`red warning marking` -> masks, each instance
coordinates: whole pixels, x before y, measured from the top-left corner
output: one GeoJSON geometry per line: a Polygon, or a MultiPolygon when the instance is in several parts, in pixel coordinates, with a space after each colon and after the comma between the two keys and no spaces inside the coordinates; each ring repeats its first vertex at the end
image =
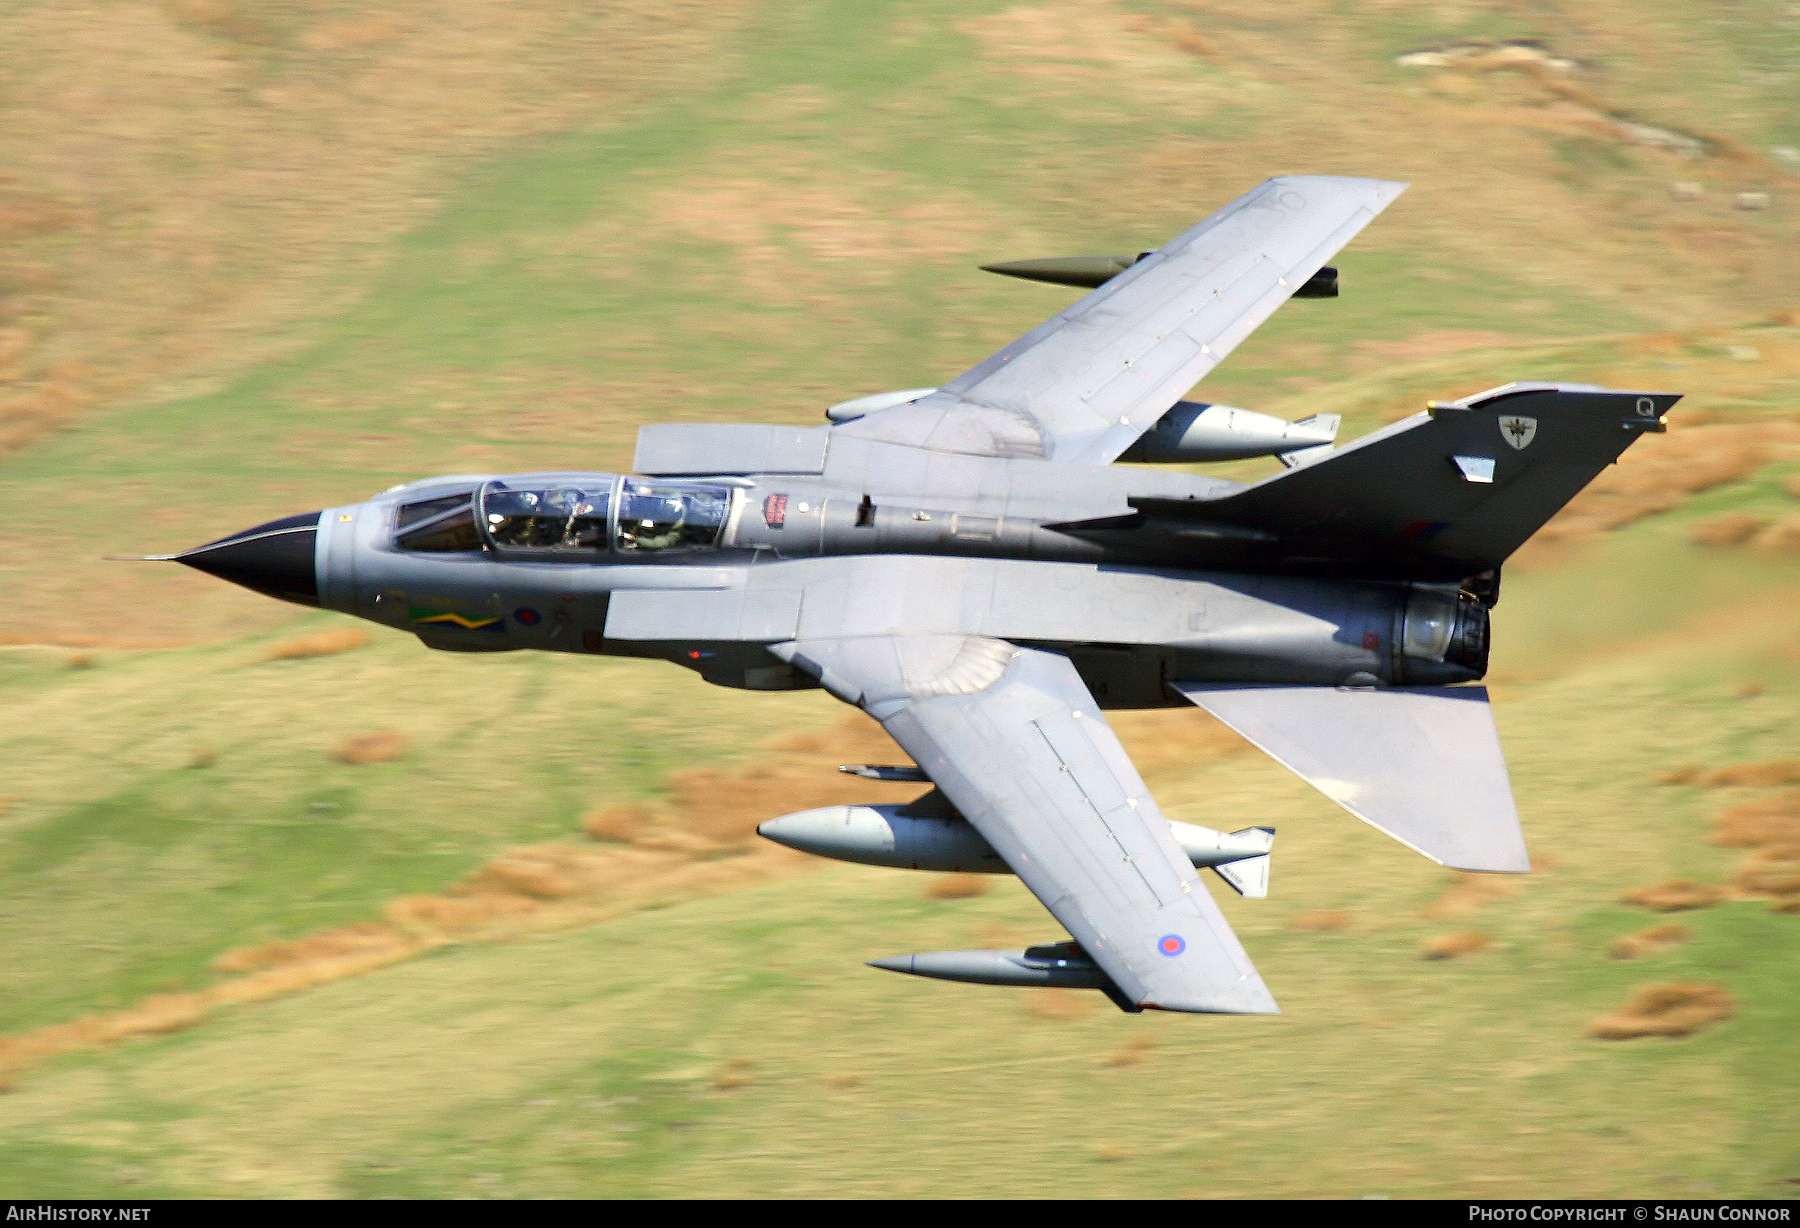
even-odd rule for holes
{"type": "Polygon", "coordinates": [[[1365,632],[1362,637],[1362,646],[1364,650],[1373,651],[1379,651],[1380,647],[1380,635],[1376,632],[1365,632]]]}
{"type": "Polygon", "coordinates": [[[784,526],[789,495],[783,493],[767,495],[763,503],[763,517],[767,526],[771,528],[780,528],[784,526]]]}

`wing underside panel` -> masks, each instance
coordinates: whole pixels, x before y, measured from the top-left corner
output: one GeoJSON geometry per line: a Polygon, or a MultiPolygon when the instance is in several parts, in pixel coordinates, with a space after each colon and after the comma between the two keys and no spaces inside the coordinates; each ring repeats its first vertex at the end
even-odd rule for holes
{"type": "Polygon", "coordinates": [[[1066,657],[969,637],[974,643],[1004,648],[1004,667],[997,676],[963,675],[979,685],[943,685],[927,675],[924,661],[988,660],[990,653],[935,644],[911,646],[903,636],[880,651],[854,641],[802,642],[780,646],[779,653],[876,717],[1112,980],[1128,1001],[1147,1006],[1206,1013],[1273,1013],[1276,1006],[1098,708],[1066,657]]]}

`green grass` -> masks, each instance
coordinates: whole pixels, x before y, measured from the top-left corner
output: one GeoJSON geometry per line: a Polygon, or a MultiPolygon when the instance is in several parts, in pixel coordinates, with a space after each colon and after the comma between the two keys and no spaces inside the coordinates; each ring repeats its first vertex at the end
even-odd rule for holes
{"type": "Polygon", "coordinates": [[[684,673],[636,662],[510,657],[476,659],[428,653],[410,638],[383,634],[375,645],[330,658],[256,663],[265,640],[160,652],[108,653],[87,669],[56,668],[43,650],[8,650],[8,712],[19,725],[1,791],[19,799],[0,820],[7,837],[0,849],[0,938],[10,949],[0,1001],[0,1029],[14,1030],[208,981],[207,963],[228,948],[370,918],[395,895],[441,890],[506,846],[569,835],[588,808],[656,795],[676,767],[729,763],[755,751],[763,739],[745,729],[807,727],[838,718],[819,694],[747,697],[706,686],[684,673]],[[354,766],[331,755],[351,735],[399,729],[411,746],[400,762],[354,766]]]}

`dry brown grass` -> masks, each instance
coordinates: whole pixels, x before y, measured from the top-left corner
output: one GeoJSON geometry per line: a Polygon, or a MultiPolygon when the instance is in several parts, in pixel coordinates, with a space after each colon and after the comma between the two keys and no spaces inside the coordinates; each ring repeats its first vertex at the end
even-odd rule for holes
{"type": "Polygon", "coordinates": [[[1518,891],[1520,885],[1516,878],[1509,876],[1463,872],[1446,891],[1422,910],[1424,916],[1437,922],[1459,919],[1487,905],[1509,897],[1518,891]]]}
{"type": "Polygon", "coordinates": [[[1787,475],[1782,482],[1783,489],[1795,498],[1800,499],[1800,473],[1787,475]]]}
{"type": "Polygon", "coordinates": [[[1800,784],[1800,760],[1786,759],[1717,768],[1705,774],[1702,783],[1711,786],[1725,786],[1755,788],[1768,788],[1789,784],[1800,784]]]}
{"type": "Polygon", "coordinates": [[[1762,518],[1747,512],[1727,512],[1697,522],[1689,529],[1688,540],[1697,545],[1716,548],[1742,545],[1756,535],[1766,524],[1762,518]]]}
{"type": "Polygon", "coordinates": [[[1734,884],[1744,891],[1756,895],[1782,898],[1800,898],[1800,844],[1754,850],[1734,877],[1734,884]]]}
{"type": "Polygon", "coordinates": [[[1422,945],[1422,957],[1431,960],[1443,960],[1459,958],[1486,950],[1493,945],[1493,940],[1486,933],[1471,930],[1439,935],[1426,940],[1422,945]]]}
{"type": "Polygon", "coordinates": [[[1752,547],[1763,552],[1781,555],[1800,554],[1800,516],[1788,516],[1762,529],[1751,541],[1752,547]]]}
{"type": "Polygon", "coordinates": [[[1147,1035],[1139,1034],[1129,1038],[1119,1046],[1102,1056],[1099,1060],[1100,1065],[1111,1068],[1118,1068],[1136,1066],[1142,1064],[1156,1043],[1147,1035]]]}
{"type": "Polygon", "coordinates": [[[1635,959],[1667,950],[1689,941],[1692,935],[1687,926],[1677,922],[1665,922],[1619,938],[1610,945],[1608,951],[1611,958],[1621,960],[1635,959]]]}
{"type": "Polygon", "coordinates": [[[593,811],[583,817],[580,825],[584,833],[594,840],[615,843],[629,843],[642,834],[648,826],[652,816],[647,807],[632,802],[607,806],[593,811]]]}
{"type": "MultiPolygon", "coordinates": [[[[1765,788],[1800,783],[1800,760],[1785,759],[1765,762],[1731,765],[1708,769],[1693,764],[1657,773],[1654,778],[1660,783],[1674,785],[1695,785],[1709,787],[1732,787],[1765,788]]],[[[1739,689],[1740,697],[1748,698],[1761,693],[1761,688],[1750,684],[1739,689]]]]}
{"type": "Polygon", "coordinates": [[[1793,423],[1759,423],[1674,425],[1667,434],[1643,439],[1597,478],[1537,533],[1529,545],[1534,554],[1589,538],[1594,535],[1676,507],[1689,496],[1747,477],[1766,461],[1771,444],[1800,440],[1800,428],[1793,423]]]}
{"type": "Polygon", "coordinates": [[[753,1083],[754,1062],[742,1057],[733,1057],[720,1065],[713,1074],[711,1082],[714,1089],[720,1092],[730,1092],[749,1086],[753,1083]]]}
{"type": "Polygon", "coordinates": [[[698,768],[675,771],[667,779],[666,824],[725,846],[749,843],[759,822],[785,813],[843,802],[849,792],[874,801],[905,801],[922,793],[921,785],[854,780],[836,771],[838,764],[863,761],[882,763],[905,762],[905,757],[875,721],[860,713],[852,713],[827,729],[786,734],[770,744],[775,752],[733,769],[698,768]]]}
{"type": "Polygon", "coordinates": [[[408,943],[408,939],[391,926],[373,922],[361,922],[350,926],[325,931],[294,940],[280,941],[233,949],[213,961],[213,969],[226,973],[242,973],[278,966],[332,959],[342,956],[393,950],[408,943]]]}
{"type": "Polygon", "coordinates": [[[1716,816],[1709,842],[1722,847],[1752,848],[1800,843],[1800,790],[1791,790],[1774,796],[1750,800],[1724,809],[1716,816]]]}
{"type": "Polygon", "coordinates": [[[1295,930],[1308,933],[1322,933],[1342,931],[1350,927],[1352,920],[1351,914],[1344,910],[1311,910],[1295,914],[1290,923],[1295,930]]]}
{"type": "Polygon", "coordinates": [[[458,896],[420,895],[401,897],[388,903],[382,910],[383,917],[406,933],[424,937],[461,937],[497,923],[515,920],[534,911],[541,901],[533,898],[502,892],[458,896]]]}
{"type": "Polygon", "coordinates": [[[1197,765],[1249,753],[1253,748],[1238,733],[1198,708],[1129,710],[1108,713],[1108,719],[1141,774],[1150,782],[1161,776],[1189,774],[1197,765]]]}
{"type": "Polygon", "coordinates": [[[1673,880],[1663,883],[1636,888],[1621,895],[1621,901],[1661,912],[1687,911],[1711,907],[1723,901],[1728,896],[1724,889],[1716,885],[1687,880],[1673,880]]]}
{"type": "Polygon", "coordinates": [[[849,1090],[859,1086],[862,1081],[862,1076],[859,1072],[846,1070],[824,1072],[820,1077],[822,1082],[834,1090],[843,1091],[849,1090]]]}
{"type": "Polygon", "coordinates": [[[400,943],[277,965],[232,978],[198,991],[154,995],[124,1009],[85,1015],[67,1023],[46,1026],[24,1034],[0,1038],[0,1077],[10,1078],[34,1063],[76,1050],[102,1047],[132,1039],[170,1033],[201,1023],[220,1007],[266,1001],[346,977],[361,975],[418,953],[419,944],[400,943]]]}
{"type": "Polygon", "coordinates": [[[680,828],[659,827],[642,833],[634,843],[638,847],[677,855],[684,858],[698,861],[714,859],[743,851],[741,844],[727,844],[680,828]]]}
{"type": "Polygon", "coordinates": [[[994,225],[985,220],[987,206],[972,197],[922,192],[900,176],[881,171],[846,180],[838,165],[774,145],[739,150],[736,165],[754,169],[754,175],[723,175],[710,168],[656,193],[649,202],[655,225],[673,243],[725,243],[730,250],[729,262],[740,283],[733,294],[769,303],[804,303],[829,308],[848,287],[885,283],[918,261],[973,256],[994,225]]]}
{"type": "Polygon", "coordinates": [[[1026,990],[1029,1011],[1040,1018],[1065,1022],[1084,1017],[1094,1008],[1099,995],[1092,991],[1055,988],[1026,990]]]}
{"type": "Polygon", "coordinates": [[[613,882],[619,864],[603,850],[553,843],[512,849],[484,865],[456,889],[456,894],[470,896],[509,894],[540,900],[560,900],[586,894],[613,882]]]}
{"type": "Polygon", "coordinates": [[[0,69],[11,83],[0,128],[0,265],[9,270],[0,316],[0,449],[21,446],[99,404],[115,403],[174,371],[238,368],[267,354],[267,336],[316,304],[322,280],[368,259],[434,207],[441,177],[512,143],[623,111],[665,88],[676,71],[704,80],[714,45],[734,23],[736,4],[622,2],[596,8],[558,0],[474,1],[446,6],[398,0],[377,13],[334,14],[317,5],[283,5],[279,22],[261,16],[272,7],[221,0],[169,0],[164,4],[14,6],[0,15],[0,69]]]}
{"type": "Polygon", "coordinates": [[[29,384],[17,384],[0,399],[0,451],[15,449],[68,424],[95,398],[80,382],[81,369],[67,363],[50,369],[41,379],[29,384]]]}
{"type": "Polygon", "coordinates": [[[925,890],[925,897],[936,900],[957,900],[977,897],[986,893],[990,888],[988,876],[968,873],[946,873],[933,876],[925,890]]]}
{"type": "Polygon", "coordinates": [[[1183,60],[1190,55],[1210,59],[1219,54],[1216,43],[1179,18],[1124,13],[1105,5],[1052,0],[1044,4],[1011,6],[999,12],[958,22],[958,30],[974,41],[984,57],[993,60],[1007,72],[1029,81],[1056,84],[1100,82],[1147,102],[1180,98],[1183,92],[1183,60]]]}
{"type": "Polygon", "coordinates": [[[1586,1033],[1594,1038],[1618,1040],[1655,1036],[1684,1037],[1731,1016],[1736,1005],[1728,992],[1716,983],[1678,982],[1641,986],[1623,1008],[1598,1017],[1590,1023],[1586,1033]]]}
{"type": "Polygon", "coordinates": [[[987,922],[975,927],[972,935],[974,941],[979,947],[1009,949],[1032,945],[1035,940],[1032,934],[1009,925],[987,922]]]}
{"type": "Polygon", "coordinates": [[[260,659],[265,662],[302,659],[340,654],[369,644],[369,636],[365,631],[355,628],[334,628],[285,640],[270,646],[260,659]]]}
{"type": "Polygon", "coordinates": [[[1127,1161],[1133,1157],[1133,1153],[1129,1149],[1114,1145],[1103,1144],[1095,1146],[1094,1157],[1097,1161],[1104,1163],[1114,1163],[1127,1161]]]}
{"type": "Polygon", "coordinates": [[[333,757],[344,764],[363,765],[395,761],[402,757],[407,751],[407,739],[397,731],[387,730],[349,738],[333,752],[333,757]]]}

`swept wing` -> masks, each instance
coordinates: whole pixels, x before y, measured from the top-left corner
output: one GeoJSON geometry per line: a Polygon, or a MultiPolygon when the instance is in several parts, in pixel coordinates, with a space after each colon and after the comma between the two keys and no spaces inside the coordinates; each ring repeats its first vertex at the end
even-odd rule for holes
{"type": "Polygon", "coordinates": [[[1219,910],[1170,833],[1167,822],[1070,662],[1062,656],[980,636],[920,636],[829,639],[785,643],[774,651],[876,717],[1111,979],[1126,1001],[1153,1008],[1208,1013],[1275,1013],[1278,1008],[1219,910]]]}
{"type": "Polygon", "coordinates": [[[1116,458],[1406,188],[1404,183],[1358,178],[1303,176],[1274,178],[1227,206],[934,393],[910,404],[882,410],[837,428],[839,432],[950,452],[1103,464],[1116,458]]]}

